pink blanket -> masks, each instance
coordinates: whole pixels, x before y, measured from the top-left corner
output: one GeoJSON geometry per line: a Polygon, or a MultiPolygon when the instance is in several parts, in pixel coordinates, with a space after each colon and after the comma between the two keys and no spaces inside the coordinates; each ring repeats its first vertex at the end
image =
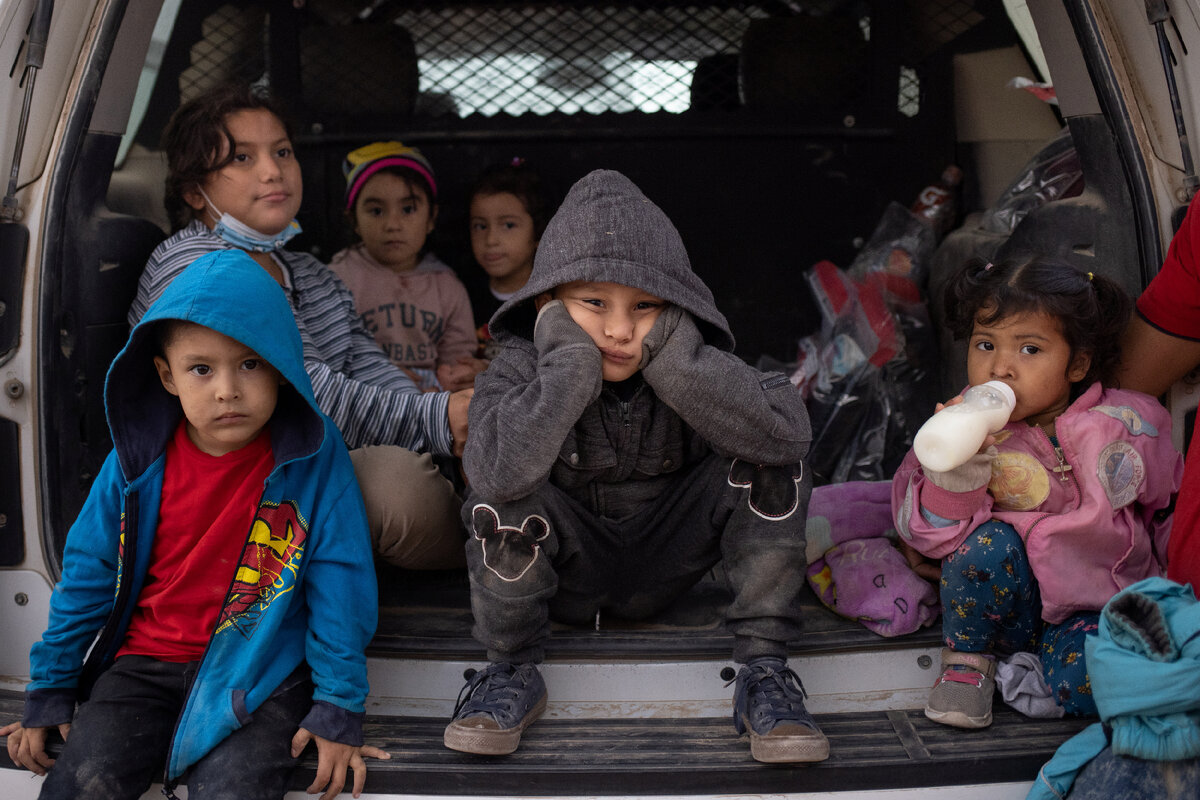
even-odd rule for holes
{"type": "Polygon", "coordinates": [[[883,636],[896,636],[914,631],[935,621],[940,610],[936,587],[913,572],[896,546],[890,499],[891,485],[888,481],[858,481],[814,487],[808,510],[807,541],[807,578],[818,598],[835,613],[860,622],[869,629],[883,636]]]}

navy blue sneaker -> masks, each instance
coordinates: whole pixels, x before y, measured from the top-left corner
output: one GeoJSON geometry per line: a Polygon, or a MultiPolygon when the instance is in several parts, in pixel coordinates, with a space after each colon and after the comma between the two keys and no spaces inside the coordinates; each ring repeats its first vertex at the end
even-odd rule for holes
{"type": "Polygon", "coordinates": [[[788,668],[784,659],[771,657],[756,658],[741,669],[736,676],[733,720],[739,734],[749,733],[752,757],[757,761],[771,763],[817,762],[829,757],[829,742],[803,703],[806,694],[795,672],[788,668]]]}
{"type": "Polygon", "coordinates": [[[543,679],[533,663],[516,665],[506,662],[493,664],[473,675],[460,693],[452,719],[444,733],[444,746],[458,751],[483,755],[505,755],[514,752],[519,744],[522,732],[544,712],[547,700],[547,692],[543,679]]]}

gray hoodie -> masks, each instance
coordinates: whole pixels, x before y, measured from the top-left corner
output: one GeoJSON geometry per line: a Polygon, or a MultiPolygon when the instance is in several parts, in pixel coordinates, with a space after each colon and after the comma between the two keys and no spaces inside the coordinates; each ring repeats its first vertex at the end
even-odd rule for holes
{"type": "Polygon", "coordinates": [[[499,503],[527,496],[548,480],[598,514],[620,520],[660,494],[667,482],[712,451],[754,463],[781,465],[802,461],[812,435],[803,400],[784,374],[758,372],[732,353],[734,339],[709,290],[693,271],[679,234],[666,215],[621,173],[598,169],[575,183],[540,240],[530,281],[497,311],[488,327],[503,349],[476,381],[463,466],[477,498],[499,503]],[[534,297],[576,279],[634,286],[672,303],[643,341],[642,371],[619,390],[602,382],[600,350],[560,305],[537,318],[534,297]]]}
{"type": "Polygon", "coordinates": [[[529,281],[496,312],[488,328],[499,342],[514,334],[531,340],[535,313],[531,298],[572,281],[612,282],[636,287],[685,309],[705,326],[705,341],[723,350],[732,351],[735,342],[725,317],[717,308],[711,291],[693,271],[680,235],[665,213],[647,198],[627,177],[615,171],[596,170],[576,182],[547,226],[536,251],[534,266],[529,281]]]}

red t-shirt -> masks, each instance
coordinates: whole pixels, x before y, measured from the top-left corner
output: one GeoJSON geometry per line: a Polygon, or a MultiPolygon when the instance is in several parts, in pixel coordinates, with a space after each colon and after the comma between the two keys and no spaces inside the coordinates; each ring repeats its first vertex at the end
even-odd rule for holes
{"type": "Polygon", "coordinates": [[[1171,241],[1162,269],[1137,300],[1137,310],[1149,323],[1167,333],[1181,338],[1200,340],[1200,231],[1200,193],[1191,204],[1179,229],[1171,241]]]}
{"type": "MultiPolygon", "coordinates": [[[[1166,333],[1185,339],[1200,340],[1200,202],[1200,194],[1193,200],[1182,224],[1173,238],[1161,271],[1136,301],[1138,312],[1147,322],[1166,333]]],[[[1180,583],[1189,583],[1200,592],[1200,436],[1192,436],[1185,459],[1185,469],[1173,519],[1171,536],[1168,548],[1168,577],[1180,583]]]]}
{"type": "Polygon", "coordinates": [[[190,441],[183,421],[166,448],[166,460],[158,522],[148,572],[123,645],[116,655],[137,654],[171,662],[193,661],[201,658],[230,587],[256,515],[264,484],[274,465],[269,433],[266,427],[252,443],[218,458],[202,452],[190,441]]]}

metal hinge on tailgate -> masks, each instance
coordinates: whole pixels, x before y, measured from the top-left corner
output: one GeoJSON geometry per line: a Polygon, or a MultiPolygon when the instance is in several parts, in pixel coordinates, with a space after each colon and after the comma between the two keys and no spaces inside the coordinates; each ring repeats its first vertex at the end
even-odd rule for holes
{"type": "Polygon", "coordinates": [[[1171,101],[1171,105],[1181,148],[1184,173],[1183,182],[1187,200],[1191,200],[1200,184],[1200,178],[1196,174],[1192,157],[1187,129],[1173,64],[1173,57],[1164,26],[1171,17],[1166,0],[1145,0],[1145,4],[1148,22],[1155,28],[1171,101]]]}
{"type": "Polygon", "coordinates": [[[33,94],[36,74],[43,64],[53,6],[52,0],[41,0],[36,7],[30,21],[26,43],[25,66],[23,77],[25,94],[17,131],[15,150],[5,194],[0,204],[0,363],[6,361],[16,349],[19,339],[21,299],[23,286],[24,264],[29,242],[29,230],[18,222],[16,194],[18,175],[33,94]]]}

